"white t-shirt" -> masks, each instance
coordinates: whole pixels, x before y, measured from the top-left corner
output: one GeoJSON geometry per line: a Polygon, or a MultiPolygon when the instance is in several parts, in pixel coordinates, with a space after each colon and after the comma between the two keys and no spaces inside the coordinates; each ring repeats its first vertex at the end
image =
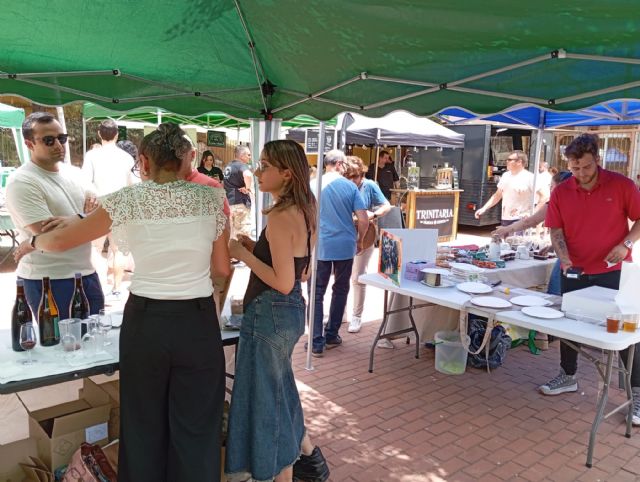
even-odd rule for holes
{"type": "Polygon", "coordinates": [[[550,188],[553,175],[549,171],[545,171],[541,173],[539,171],[536,181],[536,192],[540,190],[548,201],[550,194],[550,188]]]}
{"type": "Polygon", "coordinates": [[[97,194],[101,196],[109,194],[134,183],[131,170],[134,164],[133,158],[126,152],[118,147],[114,144],[107,144],[100,148],[94,149],[86,153],[83,164],[82,170],[86,177],[87,181],[95,186],[97,194]]]}
{"type": "Polygon", "coordinates": [[[501,177],[497,187],[503,191],[502,202],[502,220],[517,220],[523,217],[531,214],[532,196],[534,192],[534,175],[529,171],[524,169],[514,176],[510,171],[505,172],[501,177]]]}
{"type": "MultiPolygon", "coordinates": [[[[88,190],[84,187],[81,171],[73,166],[61,163],[59,172],[53,172],[42,169],[32,162],[27,162],[10,176],[6,192],[7,200],[7,208],[18,231],[18,240],[22,241],[30,238],[32,234],[25,230],[26,226],[45,220],[53,216],[67,216],[80,214],[84,212],[85,195],[88,190]]],[[[35,251],[23,257],[18,264],[16,274],[26,279],[41,279],[46,276],[55,279],[73,278],[76,271],[85,276],[96,272],[91,262],[91,243],[86,243],[78,247],[59,253],[46,253],[35,251]]]]}
{"type": "Polygon", "coordinates": [[[214,188],[184,181],[157,184],[151,180],[127,187],[101,198],[102,205],[113,221],[112,232],[120,249],[132,252],[136,267],[130,288],[131,293],[148,298],[178,300],[212,296],[213,288],[210,276],[210,260],[213,243],[224,230],[226,219],[223,210],[225,191],[221,188],[214,188]]]}

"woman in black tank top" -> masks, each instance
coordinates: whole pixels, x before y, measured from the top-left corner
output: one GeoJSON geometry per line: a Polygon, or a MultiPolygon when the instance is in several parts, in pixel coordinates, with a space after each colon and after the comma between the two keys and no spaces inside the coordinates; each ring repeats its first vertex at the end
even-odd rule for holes
{"type": "Polygon", "coordinates": [[[225,471],[231,480],[274,480],[278,482],[289,482],[293,479],[324,481],[329,477],[329,470],[319,448],[313,446],[305,432],[303,413],[291,364],[292,352],[305,327],[305,304],[299,284],[307,272],[316,235],[316,202],[309,185],[309,166],[303,150],[296,142],[282,140],[265,144],[256,173],[260,190],[271,194],[275,203],[263,213],[269,215],[267,224],[256,243],[243,236],[230,242],[230,255],[242,261],[252,269],[244,301],[244,316],[241,329],[229,423],[225,471]]]}

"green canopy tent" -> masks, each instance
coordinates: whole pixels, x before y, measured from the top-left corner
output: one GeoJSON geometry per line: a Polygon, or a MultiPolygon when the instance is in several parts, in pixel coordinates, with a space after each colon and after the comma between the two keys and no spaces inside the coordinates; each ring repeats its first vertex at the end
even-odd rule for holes
{"type": "Polygon", "coordinates": [[[24,109],[18,108],[0,103],[0,127],[11,129],[19,159],[22,164],[28,159],[28,151],[25,147],[21,129],[25,116],[24,109]]]}
{"type": "Polygon", "coordinates": [[[567,111],[596,104],[610,98],[636,98],[640,96],[640,20],[634,0],[599,2],[541,0],[537,3],[463,0],[452,2],[341,0],[309,0],[302,5],[296,0],[236,0],[172,2],[114,0],[108,3],[77,0],[52,0],[43,15],[41,2],[0,0],[4,23],[0,33],[0,92],[17,94],[46,105],[60,105],[79,100],[93,102],[119,111],[151,106],[190,116],[218,110],[241,119],[271,117],[289,119],[303,113],[324,121],[345,110],[378,116],[400,108],[422,116],[456,104],[478,113],[496,112],[516,103],[529,102],[567,111]]]}
{"type": "MultiPolygon", "coordinates": [[[[416,0],[305,0],[237,0],[162,2],[155,0],[92,2],[78,0],[24,1],[0,0],[3,22],[0,39],[0,93],[20,95],[44,105],[62,105],[73,101],[93,102],[122,112],[139,107],[161,108],[190,117],[217,110],[240,119],[268,119],[252,122],[258,145],[274,136],[273,119],[290,119],[302,113],[324,121],[346,110],[377,117],[399,108],[419,115],[430,115],[448,106],[459,106],[480,114],[500,111],[514,104],[531,103],[566,111],[587,107],[613,98],[640,98],[640,20],[634,0],[611,0],[607,2],[540,0],[536,3],[463,0],[443,2],[416,0]]],[[[323,152],[324,122],[320,122],[319,152],[323,152]]]]}

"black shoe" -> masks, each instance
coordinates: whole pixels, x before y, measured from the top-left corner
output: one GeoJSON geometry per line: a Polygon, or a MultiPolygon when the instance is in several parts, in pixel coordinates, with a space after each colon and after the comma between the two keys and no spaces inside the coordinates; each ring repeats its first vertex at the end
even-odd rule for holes
{"type": "Polygon", "coordinates": [[[326,343],[325,341],[326,347],[327,349],[331,349],[341,345],[342,343],[342,338],[338,335],[336,335],[336,337],[330,339],[326,337],[326,343]]]}
{"type": "Polygon", "coordinates": [[[325,482],[329,477],[330,471],[326,461],[319,447],[317,445],[310,456],[302,454],[299,459],[295,463],[293,467],[293,482],[325,482]]]}
{"type": "MultiPolygon", "coordinates": [[[[312,347],[312,356],[317,357],[323,357],[324,355],[324,350],[325,349],[312,347]]],[[[308,343],[305,343],[304,346],[304,350],[307,351],[308,349],[308,343]]]]}

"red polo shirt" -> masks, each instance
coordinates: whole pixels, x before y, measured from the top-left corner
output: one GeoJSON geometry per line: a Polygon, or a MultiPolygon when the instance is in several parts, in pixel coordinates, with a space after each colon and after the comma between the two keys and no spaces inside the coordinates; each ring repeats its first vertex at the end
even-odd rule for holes
{"type": "MultiPolygon", "coordinates": [[[[208,186],[216,188],[223,188],[223,185],[219,181],[201,173],[196,170],[198,169],[193,169],[189,175],[185,179],[186,181],[208,186]]],[[[230,209],[226,195],[224,198],[223,211],[225,215],[229,218],[230,214],[230,209]]]]}
{"type": "MultiPolygon", "coordinates": [[[[588,191],[579,186],[574,176],[556,187],[552,192],[545,220],[545,226],[552,228],[562,228],[572,264],[583,268],[586,274],[597,274],[621,269],[621,263],[607,270],[604,259],[614,246],[623,242],[629,231],[628,220],[637,221],[640,217],[640,192],[631,180],[624,176],[598,167],[598,179],[594,187],[588,191]]],[[[626,259],[632,259],[630,251],[626,259]]]]}

